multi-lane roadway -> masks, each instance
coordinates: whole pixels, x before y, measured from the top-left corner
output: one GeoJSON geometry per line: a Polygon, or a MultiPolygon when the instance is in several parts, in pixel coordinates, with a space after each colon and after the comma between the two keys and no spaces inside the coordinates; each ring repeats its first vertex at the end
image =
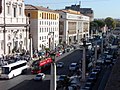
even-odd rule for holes
{"type": "MultiPolygon", "coordinates": [[[[50,90],[50,81],[51,77],[49,72],[51,71],[49,70],[48,70],[45,72],[46,76],[45,80],[38,82],[40,81],[35,81],[32,79],[36,76],[29,73],[26,75],[21,75],[9,80],[0,80],[0,90],[50,90]]],[[[68,68],[71,63],[74,62],[79,62],[82,58],[81,59],[82,55],[82,51],[78,50],[75,51],[65,57],[63,57],[63,58],[58,61],[60,61],[64,62],[64,67],[62,68],[57,68],[57,75],[67,75],[69,72],[68,68]]]]}

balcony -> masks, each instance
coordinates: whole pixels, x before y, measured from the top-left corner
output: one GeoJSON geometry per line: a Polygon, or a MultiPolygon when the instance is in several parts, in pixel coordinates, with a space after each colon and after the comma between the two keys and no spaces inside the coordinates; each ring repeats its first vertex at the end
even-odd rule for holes
{"type": "MultiPolygon", "coordinates": [[[[7,17],[6,19],[5,17],[5,23],[8,24],[26,24],[26,17],[16,18],[7,17]]],[[[4,24],[4,18],[2,17],[0,17],[0,22],[1,20],[0,24],[4,24]]]]}

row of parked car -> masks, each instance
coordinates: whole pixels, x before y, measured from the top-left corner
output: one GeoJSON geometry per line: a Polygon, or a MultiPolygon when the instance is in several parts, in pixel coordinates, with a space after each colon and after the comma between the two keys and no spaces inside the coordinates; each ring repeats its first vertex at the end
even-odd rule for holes
{"type": "Polygon", "coordinates": [[[93,90],[93,86],[94,86],[97,80],[102,69],[102,67],[100,66],[95,66],[97,67],[93,68],[89,74],[88,78],[86,80],[85,84],[82,88],[81,90],[93,90]]]}

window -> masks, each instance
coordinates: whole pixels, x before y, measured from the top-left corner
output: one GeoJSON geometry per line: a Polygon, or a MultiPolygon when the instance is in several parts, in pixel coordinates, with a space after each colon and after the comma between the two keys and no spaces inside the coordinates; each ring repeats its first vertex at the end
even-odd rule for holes
{"type": "Polygon", "coordinates": [[[46,29],[45,27],[45,31],[46,33],[46,29]]]}
{"type": "Polygon", "coordinates": [[[43,33],[43,29],[42,27],[42,31],[43,33]]]}
{"type": "Polygon", "coordinates": [[[9,67],[2,67],[2,74],[9,74],[9,67]]]}
{"type": "Polygon", "coordinates": [[[19,15],[22,15],[22,10],[20,6],[19,9],[19,15]]]}
{"type": "Polygon", "coordinates": [[[11,70],[14,70],[27,65],[25,64],[27,63],[24,63],[13,67],[11,67],[11,70]]]}
{"type": "Polygon", "coordinates": [[[4,40],[2,40],[1,44],[1,48],[3,51],[4,47],[4,40]]]}
{"type": "Polygon", "coordinates": [[[30,17],[30,13],[28,13],[28,17],[30,17]]]}
{"type": "Polygon", "coordinates": [[[41,18],[41,13],[39,14],[40,16],[41,18]]]}
{"type": "Polygon", "coordinates": [[[47,31],[48,33],[48,29],[47,27],[47,31]]]}
{"type": "Polygon", "coordinates": [[[16,8],[13,8],[13,12],[15,14],[13,14],[15,18],[16,16],[16,8]]]}
{"type": "Polygon", "coordinates": [[[10,6],[7,6],[7,14],[10,14],[10,6]]]}
{"type": "Polygon", "coordinates": [[[40,24],[41,26],[41,22],[40,20],[40,24]]]}
{"type": "Polygon", "coordinates": [[[20,39],[22,39],[22,34],[20,34],[20,39]]]}
{"type": "Polygon", "coordinates": [[[10,40],[10,35],[8,35],[8,40],[10,40]]]}
{"type": "Polygon", "coordinates": [[[40,29],[40,34],[41,32],[41,27],[40,29]]]}
{"type": "Polygon", "coordinates": [[[41,36],[40,39],[41,41],[41,36]]]}

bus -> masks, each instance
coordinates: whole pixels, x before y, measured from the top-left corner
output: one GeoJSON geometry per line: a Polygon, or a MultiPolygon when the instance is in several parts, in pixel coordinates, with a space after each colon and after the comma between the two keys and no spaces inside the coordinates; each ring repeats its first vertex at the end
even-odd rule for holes
{"type": "Polygon", "coordinates": [[[18,61],[14,63],[13,63],[3,66],[2,66],[1,70],[2,68],[2,72],[0,78],[3,79],[10,79],[16,76],[21,74],[26,71],[29,67],[27,64],[27,61],[23,60],[19,60],[21,61],[18,61]]]}
{"type": "Polygon", "coordinates": [[[47,58],[43,60],[37,60],[33,62],[32,67],[31,73],[33,74],[37,74],[46,70],[49,68],[52,62],[52,60],[49,56],[49,58],[47,58]]]}

